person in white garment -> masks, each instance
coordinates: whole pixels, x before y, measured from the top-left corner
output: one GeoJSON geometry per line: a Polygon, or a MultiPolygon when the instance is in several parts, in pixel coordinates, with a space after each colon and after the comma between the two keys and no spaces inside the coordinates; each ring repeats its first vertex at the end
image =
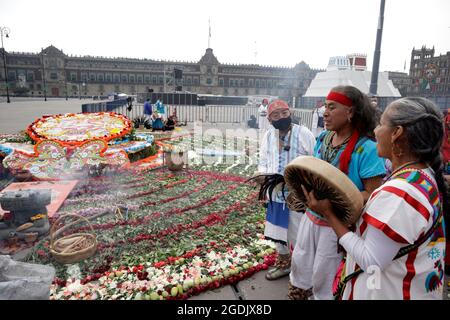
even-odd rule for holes
{"type": "Polygon", "coordinates": [[[313,135],[317,138],[324,130],[324,124],[323,115],[325,111],[325,106],[324,104],[320,104],[313,110],[312,125],[312,131],[313,135]]]}
{"type": "Polygon", "coordinates": [[[270,125],[267,115],[268,111],[268,106],[269,104],[267,99],[263,99],[261,104],[258,109],[259,117],[259,123],[260,135],[263,136],[264,134],[268,129],[270,125]]]}
{"type": "MultiPolygon", "coordinates": [[[[267,116],[271,125],[264,135],[262,140],[258,170],[258,174],[283,174],[286,166],[290,161],[301,155],[312,155],[315,143],[315,139],[310,130],[305,127],[292,123],[291,112],[287,103],[282,100],[276,100],[270,103],[267,116]]],[[[272,240],[277,244],[278,258],[274,268],[270,269],[266,275],[266,279],[273,280],[288,275],[290,271],[290,253],[293,249],[296,236],[298,223],[304,213],[290,211],[285,201],[288,194],[286,189],[283,197],[282,191],[276,192],[272,195],[272,201],[268,201],[265,228],[264,234],[267,239],[272,240]]]]}
{"type": "Polygon", "coordinates": [[[334,289],[337,298],[350,299],[421,299],[442,299],[444,283],[445,235],[444,227],[450,218],[449,201],[443,174],[443,163],[440,152],[444,134],[443,125],[443,115],[432,102],[424,98],[402,98],[391,103],[382,115],[380,124],[375,131],[378,154],[392,161],[393,171],[385,183],[372,193],[357,224],[356,232],[352,232],[336,218],[334,211],[328,200],[316,200],[313,191],[307,197],[308,206],[317,212],[321,212],[335,232],[341,244],[347,252],[347,256],[337,275],[334,289]]]}

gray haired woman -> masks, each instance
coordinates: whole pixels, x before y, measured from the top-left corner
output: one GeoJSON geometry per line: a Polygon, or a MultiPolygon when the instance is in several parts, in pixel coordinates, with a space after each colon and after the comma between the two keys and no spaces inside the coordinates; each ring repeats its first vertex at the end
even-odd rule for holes
{"type": "Polygon", "coordinates": [[[357,224],[356,232],[352,232],[336,218],[334,211],[328,200],[317,200],[312,192],[307,195],[308,206],[324,214],[339,238],[339,242],[347,252],[346,258],[338,272],[334,285],[335,296],[345,299],[443,299],[445,246],[444,219],[449,219],[449,207],[446,183],[443,176],[443,163],[440,151],[444,136],[443,115],[431,101],[423,98],[402,98],[390,104],[382,115],[380,124],[375,130],[378,155],[392,161],[393,171],[385,183],[372,193],[357,224]]]}

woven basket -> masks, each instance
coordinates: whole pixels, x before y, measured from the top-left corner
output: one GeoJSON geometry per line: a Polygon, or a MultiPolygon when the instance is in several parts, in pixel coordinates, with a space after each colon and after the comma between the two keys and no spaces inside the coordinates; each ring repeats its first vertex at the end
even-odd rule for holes
{"type": "Polygon", "coordinates": [[[95,234],[85,233],[76,233],[62,237],[57,239],[57,234],[62,232],[57,232],[56,228],[61,219],[70,216],[79,218],[87,223],[93,232],[92,224],[85,218],[75,214],[66,214],[57,219],[52,226],[50,233],[50,252],[56,261],[62,264],[70,264],[82,261],[94,255],[97,248],[97,240],[95,234]],[[76,245],[81,245],[81,247],[74,251],[73,249],[76,245]]]}

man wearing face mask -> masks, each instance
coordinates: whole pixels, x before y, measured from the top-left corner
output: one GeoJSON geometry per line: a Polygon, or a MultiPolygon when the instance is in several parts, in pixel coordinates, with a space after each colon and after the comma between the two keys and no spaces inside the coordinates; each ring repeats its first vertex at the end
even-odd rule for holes
{"type": "MultiPolygon", "coordinates": [[[[288,163],[300,155],[312,155],[315,144],[315,138],[311,131],[304,126],[292,123],[291,112],[287,103],[282,100],[275,100],[269,104],[267,115],[270,125],[261,142],[260,155],[258,170],[258,174],[284,174],[284,170],[288,163]]],[[[272,201],[268,202],[264,235],[268,239],[273,240],[276,244],[279,255],[274,268],[268,271],[265,278],[269,280],[274,280],[288,275],[290,271],[290,254],[293,250],[296,233],[299,222],[303,213],[288,210],[285,199],[289,196],[286,189],[283,196],[281,191],[273,192],[272,201]]]]}

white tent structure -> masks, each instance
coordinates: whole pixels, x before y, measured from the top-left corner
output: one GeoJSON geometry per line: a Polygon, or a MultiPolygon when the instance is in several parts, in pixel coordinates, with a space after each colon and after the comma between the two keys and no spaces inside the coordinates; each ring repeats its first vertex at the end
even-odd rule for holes
{"type": "MultiPolygon", "coordinates": [[[[329,70],[331,71],[320,72],[316,74],[305,94],[304,97],[326,97],[332,87],[340,85],[352,85],[368,95],[369,91],[371,78],[371,71],[340,70],[329,70]]],[[[388,77],[388,72],[379,72],[377,96],[382,97],[401,97],[401,95],[397,88],[395,88],[392,82],[388,77]]]]}

